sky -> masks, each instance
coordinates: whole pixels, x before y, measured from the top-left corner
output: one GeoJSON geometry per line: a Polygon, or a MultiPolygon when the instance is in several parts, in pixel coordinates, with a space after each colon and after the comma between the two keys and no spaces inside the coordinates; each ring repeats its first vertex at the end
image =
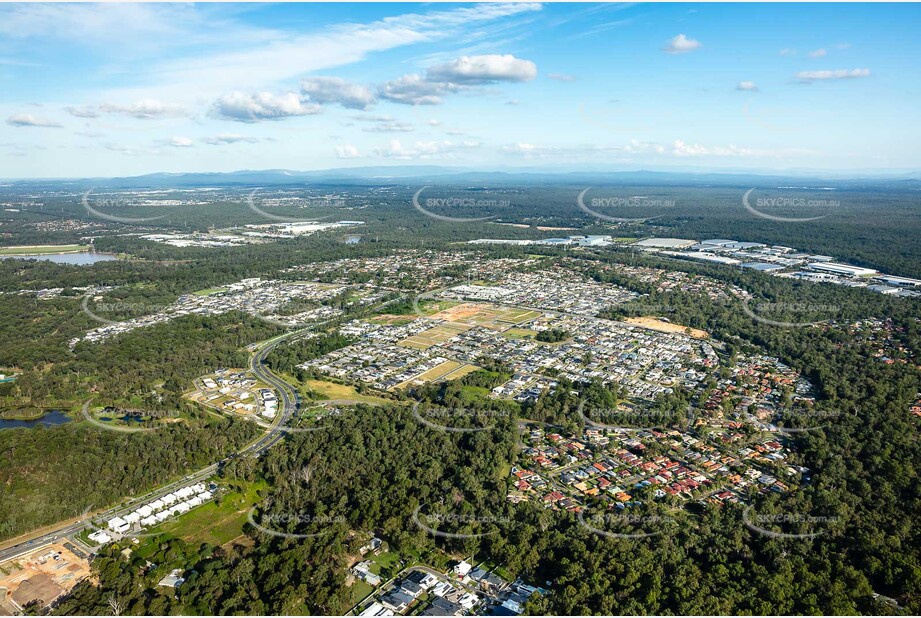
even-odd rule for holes
{"type": "Polygon", "coordinates": [[[378,165],[437,165],[488,170],[621,171],[641,169],[720,171],[818,170],[899,173],[921,170],[921,4],[555,4],[551,3],[161,4],[0,4],[0,177],[111,177],[143,174],[271,169],[307,170],[378,165]]]}

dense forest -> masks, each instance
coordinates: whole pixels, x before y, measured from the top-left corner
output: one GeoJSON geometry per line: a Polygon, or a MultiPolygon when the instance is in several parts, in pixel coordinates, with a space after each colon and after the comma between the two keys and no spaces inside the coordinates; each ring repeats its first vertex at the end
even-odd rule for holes
{"type": "MultiPolygon", "coordinates": [[[[916,524],[921,508],[921,419],[907,412],[920,393],[921,315],[917,302],[839,286],[803,284],[750,271],[655,257],[617,248],[568,251],[556,247],[475,246],[482,259],[539,254],[602,282],[618,284],[643,294],[636,306],[610,307],[606,317],[641,315],[645,306],[669,307],[669,321],[705,330],[720,342],[723,357],[752,352],[772,354],[810,378],[823,405],[846,413],[819,431],[790,438],[813,480],[794,495],[757,501],[759,513],[791,511],[834,515],[835,525],[813,539],[769,539],[744,526],[742,505],[687,509],[676,528],[646,539],[613,539],[589,532],[575,516],[506,501],[508,468],[518,462],[518,421],[539,422],[573,430],[581,426],[579,402],[612,403],[620,394],[599,385],[569,384],[526,405],[488,400],[488,390],[509,377],[501,363],[482,362],[483,370],[446,384],[421,387],[400,396],[404,401],[372,408],[363,406],[323,420],[325,431],[292,434],[260,458],[235,459],[220,472],[226,481],[264,483],[258,514],[263,522],[292,512],[304,516],[284,531],[321,534],[292,541],[246,526],[247,541],[214,548],[164,537],[148,568],[145,557],[122,558],[116,545],[105,549],[93,563],[99,585],[84,582],[55,610],[62,614],[109,614],[114,597],[126,613],[340,613],[350,608],[345,567],[363,533],[378,533],[396,552],[435,564],[473,554],[499,562],[510,574],[551,588],[551,595],[532,599],[530,613],[579,614],[916,614],[921,611],[921,539],[916,524]],[[740,299],[713,300],[697,293],[666,292],[610,267],[620,264],[661,268],[715,279],[752,292],[752,305],[772,303],[769,319],[817,323],[805,328],[779,328],[751,318],[740,299]],[[414,416],[412,402],[479,413],[438,423],[473,423],[481,432],[435,431],[414,416]],[[413,522],[419,514],[461,523],[450,531],[486,535],[463,540],[434,537],[413,522]],[[849,325],[872,317],[890,321],[896,343],[884,356],[878,336],[854,331],[849,325]],[[174,598],[154,588],[167,565],[181,565],[190,575],[174,598]],[[803,304],[835,310],[804,313],[783,308],[803,304]],[[895,598],[896,608],[874,595],[895,598]]],[[[83,268],[28,260],[0,260],[0,368],[15,368],[21,375],[0,391],[3,407],[54,405],[74,409],[91,396],[98,404],[184,410],[188,422],[141,434],[118,434],[75,423],[52,428],[0,430],[0,539],[110,503],[222,458],[253,437],[255,427],[196,414],[180,398],[193,379],[217,367],[246,367],[249,345],[283,332],[280,328],[237,312],[217,317],[190,316],[95,344],[66,344],[98,324],[80,309],[83,286],[107,286],[105,302],[160,306],[190,292],[255,276],[276,277],[289,266],[352,257],[386,256],[398,249],[473,251],[472,246],[452,244],[481,237],[538,238],[554,234],[597,233],[618,236],[724,237],[786,245],[911,277],[921,274],[921,237],[915,193],[896,184],[849,183],[834,192],[840,205],[815,225],[787,225],[753,217],[740,206],[743,184],[701,188],[669,184],[592,188],[593,193],[640,194],[675,203],[644,224],[603,224],[579,209],[574,198],[584,187],[559,184],[494,188],[492,197],[510,202],[495,221],[457,225],[430,219],[411,209],[411,188],[396,185],[373,195],[367,186],[321,186],[314,190],[343,192],[348,206],[310,214],[365,220],[362,243],[348,246],[331,234],[223,249],[163,246],[125,233],[206,230],[215,224],[264,222],[237,197],[171,214],[170,219],[141,228],[97,222],[92,232],[96,249],[128,258],[83,268]],[[61,296],[41,300],[18,291],[65,287],[61,296]],[[537,225],[575,226],[576,232],[539,232],[537,225]],[[496,222],[522,223],[530,227],[498,226],[496,222]]],[[[81,232],[39,232],[36,221],[90,218],[77,201],[55,196],[44,208],[4,214],[8,244],[80,242],[81,232]]],[[[329,333],[277,347],[266,361],[275,371],[310,378],[295,365],[350,344],[350,339],[329,333]]],[[[656,403],[680,422],[689,401],[679,392],[656,403]]],[[[609,216],[638,216],[627,208],[604,210],[609,216]]],[[[475,191],[469,187],[441,187],[441,193],[475,191]]],[[[411,313],[409,301],[387,312],[411,313]]],[[[155,210],[138,207],[133,216],[150,216],[155,210]]],[[[559,341],[568,334],[550,332],[542,338],[559,341]]],[[[407,290],[426,283],[405,277],[407,290]]],[[[495,215],[472,211],[459,216],[495,215]]]]}

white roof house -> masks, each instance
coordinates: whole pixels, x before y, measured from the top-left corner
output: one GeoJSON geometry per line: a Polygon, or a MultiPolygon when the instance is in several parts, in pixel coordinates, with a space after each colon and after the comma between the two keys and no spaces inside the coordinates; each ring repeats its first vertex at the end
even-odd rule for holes
{"type": "Polygon", "coordinates": [[[472,565],[463,561],[462,561],[454,567],[454,573],[462,577],[466,577],[472,569],[472,565]]]}
{"type": "Polygon", "coordinates": [[[127,523],[132,524],[137,523],[143,517],[136,511],[131,513],[130,513],[123,518],[127,523]]]}
{"type": "Polygon", "coordinates": [[[122,532],[128,529],[129,527],[128,523],[124,519],[120,517],[116,517],[108,521],[108,526],[110,530],[117,532],[122,532]]]}

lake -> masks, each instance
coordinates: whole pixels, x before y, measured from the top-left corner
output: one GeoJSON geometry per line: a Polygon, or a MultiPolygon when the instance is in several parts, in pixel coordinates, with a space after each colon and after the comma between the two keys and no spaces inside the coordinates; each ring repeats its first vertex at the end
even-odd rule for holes
{"type": "Polygon", "coordinates": [[[18,259],[32,259],[48,261],[65,264],[80,265],[90,265],[97,262],[117,260],[117,257],[113,255],[94,253],[49,253],[51,254],[27,255],[5,255],[0,257],[18,259]]]}
{"type": "Polygon", "coordinates": [[[65,424],[73,421],[73,419],[63,412],[58,410],[54,410],[39,418],[31,420],[7,419],[0,419],[0,430],[22,427],[30,428],[39,425],[52,426],[65,424]]]}

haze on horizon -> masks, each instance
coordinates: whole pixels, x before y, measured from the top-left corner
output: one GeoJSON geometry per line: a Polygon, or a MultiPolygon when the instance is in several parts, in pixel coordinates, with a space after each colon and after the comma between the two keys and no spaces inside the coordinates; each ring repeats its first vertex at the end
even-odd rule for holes
{"type": "Polygon", "coordinates": [[[207,5],[16,4],[0,6],[0,164],[5,178],[126,176],[160,172],[200,172],[269,169],[313,170],[355,166],[438,165],[476,169],[768,171],[793,169],[888,172],[921,169],[917,144],[921,139],[918,5],[497,4],[207,5]]]}

